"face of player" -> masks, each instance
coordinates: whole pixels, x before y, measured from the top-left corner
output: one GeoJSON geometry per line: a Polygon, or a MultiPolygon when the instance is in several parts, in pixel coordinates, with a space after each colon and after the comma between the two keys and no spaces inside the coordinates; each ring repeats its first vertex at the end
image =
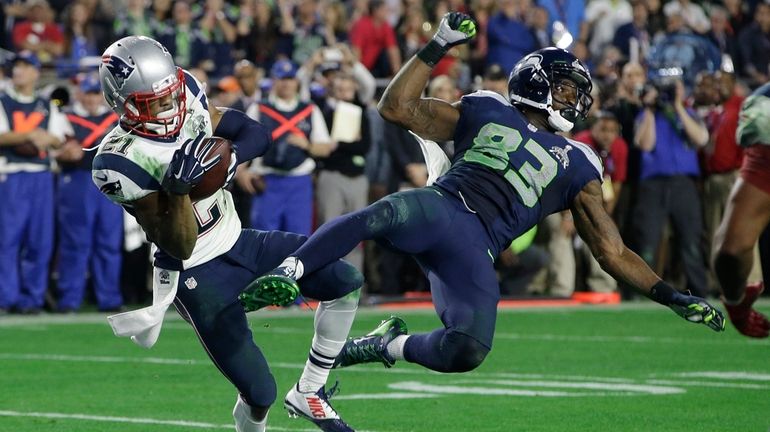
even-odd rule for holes
{"type": "Polygon", "coordinates": [[[552,94],[554,110],[561,110],[561,109],[574,107],[578,99],[578,90],[574,83],[570,80],[563,78],[557,80],[553,85],[551,90],[552,94]]]}

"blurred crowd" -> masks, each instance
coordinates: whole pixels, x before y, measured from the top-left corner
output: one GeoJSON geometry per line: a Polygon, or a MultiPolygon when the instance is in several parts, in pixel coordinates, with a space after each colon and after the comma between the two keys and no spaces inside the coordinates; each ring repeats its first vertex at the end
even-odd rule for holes
{"type": "MultiPolygon", "coordinates": [[[[106,46],[126,35],[147,35],[167,46],[178,65],[189,70],[204,85],[213,104],[240,109],[271,128],[276,146],[260,159],[239,168],[232,190],[244,227],[285,230],[308,234],[328,219],[360,208],[388,193],[426,185],[427,171],[420,148],[411,133],[381,119],[374,106],[391,76],[430,39],[444,13],[453,10],[468,12],[478,22],[478,35],[469,46],[455,47],[436,67],[425,94],[452,102],[481,88],[507,96],[507,79],[512,66],[528,52],[550,45],[568,49],[586,63],[594,79],[594,104],[588,119],[577,126],[568,137],[592,145],[605,161],[604,203],[619,226],[626,242],[658,272],[699,296],[712,297],[717,291],[710,264],[711,244],[743,156],[734,139],[741,102],[751,90],[768,81],[770,58],[770,1],[619,0],[209,0],[197,2],[185,0],[5,0],[0,11],[0,54],[4,61],[0,89],[11,96],[30,86],[68,116],[69,125],[61,147],[35,141],[55,184],[49,200],[55,227],[31,259],[26,235],[0,241],[0,268],[17,268],[17,287],[0,287],[0,312],[36,313],[44,307],[65,312],[78,310],[90,291],[100,310],[118,310],[126,303],[148,302],[148,246],[130,216],[111,216],[108,223],[79,216],[65,197],[92,186],[85,181],[73,192],[63,192],[91,164],[84,140],[98,129],[89,126],[78,135],[79,120],[98,117],[105,133],[108,113],[93,73],[106,46]],[[29,259],[49,274],[44,290],[28,289],[29,259]],[[67,226],[91,223],[76,234],[67,226]],[[99,293],[117,283],[121,292],[99,293]],[[122,276],[114,284],[105,274],[122,276]],[[23,300],[10,301],[10,291],[23,300]]],[[[631,294],[604,273],[578,238],[568,212],[549,216],[541,225],[514,242],[497,260],[503,296],[568,296],[578,291],[631,294]]],[[[369,299],[386,298],[429,289],[415,262],[374,244],[363,244],[347,258],[366,273],[369,299]]],[[[0,147],[5,134],[36,132],[16,129],[29,123],[0,121],[0,147]]],[[[0,152],[0,183],[7,181],[6,153],[0,152]]],[[[451,158],[453,142],[438,143],[451,158]]]]}

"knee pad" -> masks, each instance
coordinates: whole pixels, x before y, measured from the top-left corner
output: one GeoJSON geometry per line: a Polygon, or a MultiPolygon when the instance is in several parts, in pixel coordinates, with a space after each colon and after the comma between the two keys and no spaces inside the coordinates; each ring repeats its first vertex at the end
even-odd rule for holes
{"type": "Polygon", "coordinates": [[[479,367],[484,360],[490,349],[483,345],[472,337],[465,334],[450,330],[449,329],[442,340],[440,350],[446,362],[446,372],[467,372],[479,367]]]}

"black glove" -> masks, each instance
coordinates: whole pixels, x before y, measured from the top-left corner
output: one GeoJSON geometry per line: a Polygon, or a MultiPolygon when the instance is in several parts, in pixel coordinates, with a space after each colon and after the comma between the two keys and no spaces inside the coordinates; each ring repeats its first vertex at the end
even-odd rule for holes
{"type": "Polygon", "coordinates": [[[202,144],[204,137],[204,133],[200,133],[195,139],[187,139],[180,148],[176,150],[167,169],[162,182],[162,186],[167,193],[178,195],[185,195],[189,193],[193,186],[201,181],[204,173],[217,164],[221,158],[220,154],[210,160],[208,157],[216,142],[215,140],[210,140],[202,144]]]}

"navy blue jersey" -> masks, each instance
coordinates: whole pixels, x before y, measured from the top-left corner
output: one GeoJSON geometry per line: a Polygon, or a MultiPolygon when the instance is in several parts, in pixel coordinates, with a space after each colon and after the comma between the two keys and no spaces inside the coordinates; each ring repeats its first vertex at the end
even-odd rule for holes
{"type": "Polygon", "coordinates": [[[461,112],[454,136],[455,150],[450,170],[436,182],[438,186],[465,202],[466,206],[477,213],[499,252],[508,247],[511,241],[528,230],[548,215],[569,208],[577,194],[592,180],[602,181],[602,168],[600,159],[589,146],[534,127],[521,112],[497,93],[481,91],[462,97],[461,112]]]}

